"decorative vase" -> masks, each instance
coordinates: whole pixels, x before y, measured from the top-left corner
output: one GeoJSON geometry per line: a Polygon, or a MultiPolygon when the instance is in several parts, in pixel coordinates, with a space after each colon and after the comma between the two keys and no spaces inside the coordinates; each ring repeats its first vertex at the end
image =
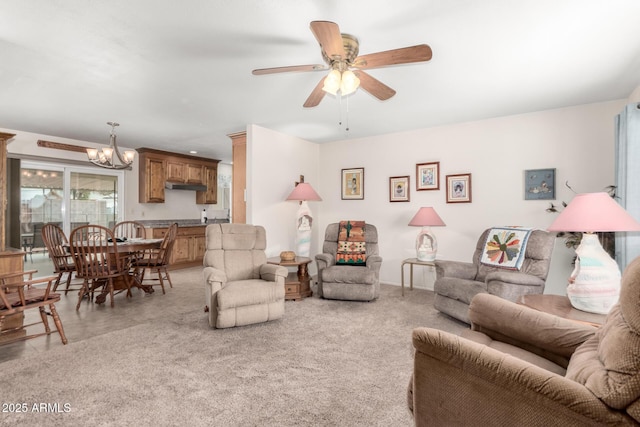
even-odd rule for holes
{"type": "Polygon", "coordinates": [[[613,305],[617,303],[619,297],[621,274],[617,264],[602,247],[596,234],[584,233],[580,245],[576,250],[577,258],[575,262],[575,267],[571,275],[567,289],[567,294],[573,307],[586,312],[602,314],[607,314],[613,305]]]}

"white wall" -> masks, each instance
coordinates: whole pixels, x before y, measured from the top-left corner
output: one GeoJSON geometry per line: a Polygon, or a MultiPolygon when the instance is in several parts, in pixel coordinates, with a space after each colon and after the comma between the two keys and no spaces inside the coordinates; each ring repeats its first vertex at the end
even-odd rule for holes
{"type": "MultiPolygon", "coordinates": [[[[199,219],[201,209],[216,210],[218,205],[195,205],[195,191],[167,190],[165,194],[165,203],[157,204],[139,204],[138,199],[138,156],[136,156],[131,171],[125,171],[125,219],[129,220],[138,219],[199,219]]],[[[96,143],[8,129],[0,129],[0,132],[5,132],[17,135],[10,140],[7,149],[9,153],[82,162],[88,164],[86,154],[77,152],[37,147],[37,140],[44,140],[86,147],[100,147],[107,143],[96,143]]],[[[219,164],[218,172],[227,175],[231,175],[231,165],[225,164],[219,164]]],[[[120,147],[124,151],[127,147],[120,147]]]]}
{"type": "MultiPolygon", "coordinates": [[[[400,266],[403,259],[415,256],[414,244],[418,229],[407,225],[420,206],[433,206],[447,225],[433,229],[439,241],[438,258],[465,261],[469,261],[479,235],[485,228],[503,225],[517,225],[546,228],[556,216],[545,212],[550,201],[524,201],[523,176],[526,169],[556,168],[556,205],[571,200],[573,193],[563,185],[567,180],[577,192],[594,192],[614,183],[614,117],[625,104],[622,100],[432,128],[355,140],[345,140],[322,144],[320,148],[321,181],[317,189],[324,199],[319,204],[318,226],[322,230],[330,223],[345,219],[364,220],[377,226],[380,237],[381,254],[384,259],[381,270],[381,282],[400,284],[400,266]],[[340,200],[341,168],[365,167],[365,200],[340,200]],[[472,203],[446,204],[446,174],[472,173],[472,203]],[[415,163],[440,161],[440,191],[415,191],[415,163]],[[389,176],[410,175],[410,203],[389,203],[389,176]]],[[[564,294],[573,254],[559,241],[556,247],[546,292],[564,294]]],[[[418,287],[432,287],[432,272],[421,273],[419,267],[415,279],[418,287]]]]}
{"type": "MultiPolygon", "coordinates": [[[[264,226],[267,231],[267,256],[276,256],[286,250],[295,250],[297,202],[285,201],[299,179],[304,174],[305,181],[317,189],[319,184],[319,154],[320,146],[302,139],[250,124],[247,129],[247,222],[264,226]]],[[[325,229],[318,227],[318,205],[323,202],[309,202],[314,218],[312,242],[317,242],[319,234],[325,229]]],[[[314,271],[315,266],[310,265],[310,271],[314,271]]],[[[311,256],[315,254],[312,247],[311,256]]]]}

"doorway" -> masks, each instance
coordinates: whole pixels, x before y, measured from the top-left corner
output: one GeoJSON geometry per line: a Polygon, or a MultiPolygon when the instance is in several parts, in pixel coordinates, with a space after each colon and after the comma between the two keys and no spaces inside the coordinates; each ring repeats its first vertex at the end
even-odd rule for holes
{"type": "Polygon", "coordinates": [[[92,167],[68,166],[52,163],[29,161],[22,161],[20,168],[19,224],[21,249],[25,252],[25,269],[38,269],[39,276],[53,273],[53,265],[48,256],[41,234],[42,225],[52,222],[62,227],[67,237],[75,227],[86,224],[97,224],[110,228],[123,217],[123,208],[120,195],[124,194],[124,171],[100,170],[92,167]]]}

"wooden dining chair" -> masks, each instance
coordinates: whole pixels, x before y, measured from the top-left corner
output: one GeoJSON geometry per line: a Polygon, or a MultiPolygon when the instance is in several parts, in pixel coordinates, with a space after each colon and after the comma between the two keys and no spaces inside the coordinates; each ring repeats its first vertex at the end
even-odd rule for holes
{"type": "Polygon", "coordinates": [[[145,237],[145,225],[137,221],[122,221],[115,224],[112,229],[114,236],[119,239],[126,238],[126,239],[143,238],[145,237]]]}
{"type": "Polygon", "coordinates": [[[133,266],[137,279],[142,285],[144,281],[152,281],[151,286],[157,285],[161,286],[163,294],[165,294],[164,280],[169,283],[170,287],[173,287],[168,269],[170,261],[170,257],[177,233],[178,228],[178,224],[174,223],[168,229],[159,248],[146,250],[142,257],[132,260],[133,266]],[[149,275],[145,280],[145,273],[149,269],[149,275]],[[150,276],[155,273],[156,277],[150,276]]]}
{"type": "MultiPolygon", "coordinates": [[[[121,241],[136,239],[140,239],[145,237],[145,225],[137,221],[130,220],[128,221],[122,221],[115,224],[112,228],[116,240],[121,241]]],[[[132,275],[134,272],[133,260],[144,257],[144,252],[140,252],[133,254],[121,254],[123,261],[127,263],[127,267],[132,275]]]]}
{"type": "Polygon", "coordinates": [[[110,305],[114,307],[114,281],[118,279],[123,280],[126,286],[127,296],[131,296],[130,287],[130,278],[124,257],[119,257],[117,244],[111,229],[97,225],[85,225],[72,230],[69,240],[70,249],[76,266],[76,276],[83,279],[83,286],[80,292],[76,310],[78,310],[84,296],[88,294],[92,301],[95,290],[102,288],[110,294],[110,305]]]}
{"type": "Polygon", "coordinates": [[[65,296],[71,290],[79,290],[82,288],[70,288],[72,278],[76,270],[76,266],[72,256],[69,250],[69,245],[68,240],[63,230],[57,224],[47,223],[42,228],[42,238],[49,253],[54,266],[54,272],[58,275],[53,288],[53,292],[56,292],[63,276],[67,274],[65,292],[65,296]]]}
{"type": "Polygon", "coordinates": [[[1,339],[2,344],[6,344],[20,340],[32,338],[57,332],[60,336],[62,343],[67,345],[67,339],[64,332],[61,320],[54,305],[60,300],[60,295],[52,291],[52,283],[57,280],[56,276],[51,276],[33,279],[31,278],[34,271],[27,271],[0,275],[0,323],[4,323],[5,319],[9,316],[24,312],[31,309],[38,309],[41,320],[14,328],[6,329],[0,332],[0,337],[8,339],[1,339]],[[45,332],[28,335],[19,332],[40,323],[44,325],[45,332]],[[56,327],[55,331],[50,329],[47,316],[52,316],[56,327]],[[49,313],[44,309],[48,305],[49,313]],[[47,286],[42,287],[43,283],[47,286]]]}

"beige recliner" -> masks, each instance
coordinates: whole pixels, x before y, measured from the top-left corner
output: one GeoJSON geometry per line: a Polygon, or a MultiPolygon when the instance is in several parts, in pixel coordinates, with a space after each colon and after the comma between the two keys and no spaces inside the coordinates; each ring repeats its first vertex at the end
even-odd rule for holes
{"type": "Polygon", "coordinates": [[[284,313],[284,301],[285,294],[284,281],[288,273],[288,268],[267,263],[265,252],[266,246],[266,232],[263,227],[245,224],[211,224],[206,227],[206,249],[203,262],[206,299],[206,309],[208,311],[210,327],[226,328],[270,321],[281,318],[284,313]]]}
{"type": "Polygon", "coordinates": [[[602,326],[597,328],[534,310],[488,294],[479,294],[473,300],[468,314],[473,326],[460,337],[431,328],[418,328],[413,331],[414,371],[408,392],[408,405],[412,409],[416,426],[439,425],[569,426],[640,425],[640,299],[640,256],[628,266],[623,275],[619,303],[613,307],[602,326]]]}

